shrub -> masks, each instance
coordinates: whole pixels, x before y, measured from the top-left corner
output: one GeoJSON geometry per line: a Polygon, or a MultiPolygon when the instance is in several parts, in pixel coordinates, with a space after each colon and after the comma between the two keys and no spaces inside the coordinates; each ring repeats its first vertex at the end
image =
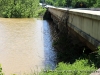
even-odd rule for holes
{"type": "Polygon", "coordinates": [[[35,17],[40,16],[36,14],[41,13],[36,11],[41,10],[40,6],[39,5],[39,0],[0,0],[0,11],[1,9],[0,14],[1,17],[10,18],[28,18],[35,17]]]}
{"type": "Polygon", "coordinates": [[[44,72],[41,72],[40,75],[89,75],[90,73],[95,71],[96,69],[93,63],[91,66],[88,64],[88,60],[86,59],[79,59],[81,60],[76,60],[76,62],[72,63],[74,64],[60,62],[56,68],[57,69],[50,71],[52,70],[48,70],[44,72]]]}
{"type": "Polygon", "coordinates": [[[2,68],[0,63],[0,75],[4,75],[2,72],[2,68]]]}

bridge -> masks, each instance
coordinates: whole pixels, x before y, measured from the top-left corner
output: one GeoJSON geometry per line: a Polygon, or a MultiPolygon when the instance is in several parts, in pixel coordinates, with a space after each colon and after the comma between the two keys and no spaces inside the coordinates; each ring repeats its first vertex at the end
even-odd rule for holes
{"type": "Polygon", "coordinates": [[[64,30],[68,31],[68,34],[74,35],[76,37],[86,45],[92,50],[95,51],[100,45],[100,11],[84,10],[76,9],[60,8],[49,6],[48,5],[47,10],[51,15],[52,16],[48,16],[52,18],[54,22],[57,26],[56,27],[60,30],[58,31],[62,31],[64,30]]]}

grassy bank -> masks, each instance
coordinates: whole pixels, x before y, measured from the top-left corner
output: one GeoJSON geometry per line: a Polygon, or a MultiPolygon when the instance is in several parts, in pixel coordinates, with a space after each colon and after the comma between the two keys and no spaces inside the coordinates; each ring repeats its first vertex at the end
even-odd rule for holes
{"type": "MultiPolygon", "coordinates": [[[[91,66],[90,66],[87,59],[79,59],[81,60],[76,60],[73,64],[60,62],[55,69],[56,70],[44,70],[37,74],[38,73],[31,74],[33,75],[88,75],[96,70],[95,66],[94,65],[93,63],[91,66]]],[[[0,68],[0,75],[4,75],[4,73],[2,73],[2,68],[0,68]]],[[[12,75],[16,75],[18,74],[14,74],[12,75]]],[[[29,75],[30,75],[30,74],[26,74],[29,75]]],[[[23,75],[25,75],[24,73],[23,75]]]]}
{"type": "Polygon", "coordinates": [[[91,66],[88,64],[88,60],[86,59],[79,59],[81,60],[76,60],[73,64],[60,62],[57,66],[55,70],[50,70],[40,73],[40,75],[89,75],[90,73],[95,71],[96,69],[93,63],[91,66]]]}

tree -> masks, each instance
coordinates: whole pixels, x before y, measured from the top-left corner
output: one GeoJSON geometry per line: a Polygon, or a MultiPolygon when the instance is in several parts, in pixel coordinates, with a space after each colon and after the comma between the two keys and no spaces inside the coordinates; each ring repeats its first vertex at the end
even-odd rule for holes
{"type": "Polygon", "coordinates": [[[54,1],[52,0],[45,0],[46,4],[53,5],[54,1]]]}
{"type": "Polygon", "coordinates": [[[74,7],[78,7],[79,8],[84,7],[84,8],[88,7],[88,1],[86,0],[73,0],[72,3],[73,8],[74,7]],[[81,5],[82,5],[82,6],[81,7],[81,5]]]}
{"type": "Polygon", "coordinates": [[[93,7],[94,5],[94,3],[95,5],[97,0],[87,0],[88,4],[88,7],[93,7]]]}
{"type": "Polygon", "coordinates": [[[98,1],[94,4],[94,7],[100,7],[100,0],[96,0],[98,1]]]}
{"type": "Polygon", "coordinates": [[[54,6],[59,6],[64,7],[66,4],[66,0],[61,0],[63,1],[59,0],[45,0],[46,3],[54,6]]]}
{"type": "Polygon", "coordinates": [[[0,16],[5,17],[9,18],[8,17],[10,18],[13,17],[19,17],[17,18],[24,17],[33,17],[38,15],[39,8],[40,8],[39,4],[39,0],[0,0],[0,8],[1,12],[0,10],[0,16]]]}
{"type": "Polygon", "coordinates": [[[95,7],[98,7],[99,6],[99,2],[100,0],[46,0],[46,3],[51,5],[65,7],[75,7],[75,6],[77,3],[79,7],[79,3],[83,3],[85,5],[82,7],[93,7],[95,3],[95,7]],[[98,1],[98,2],[97,3],[97,1],[98,1]]]}
{"type": "Polygon", "coordinates": [[[54,5],[56,6],[60,6],[65,7],[66,4],[66,0],[61,0],[63,1],[59,0],[55,0],[54,5]]]}
{"type": "Polygon", "coordinates": [[[66,0],[66,5],[67,7],[71,7],[72,0],[66,0]]]}

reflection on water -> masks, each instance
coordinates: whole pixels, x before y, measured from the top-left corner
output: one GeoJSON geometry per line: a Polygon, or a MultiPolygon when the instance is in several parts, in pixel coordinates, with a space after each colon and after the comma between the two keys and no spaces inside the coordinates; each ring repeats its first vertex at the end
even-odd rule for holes
{"type": "Polygon", "coordinates": [[[44,44],[45,56],[45,61],[46,59],[45,64],[45,66],[50,68],[53,69],[55,68],[56,64],[56,53],[54,52],[54,48],[52,46],[52,37],[50,31],[50,25],[49,27],[48,22],[44,21],[43,30],[44,35],[43,33],[44,44]]]}
{"type": "Polygon", "coordinates": [[[35,70],[39,70],[45,66],[43,65],[49,65],[54,66],[55,62],[53,58],[55,58],[55,54],[53,50],[52,45],[50,33],[49,27],[47,21],[40,20],[34,19],[10,19],[0,18],[0,63],[2,64],[3,72],[6,74],[4,75],[9,75],[13,73],[17,73],[15,74],[20,75],[23,73],[31,73],[35,70]]]}

